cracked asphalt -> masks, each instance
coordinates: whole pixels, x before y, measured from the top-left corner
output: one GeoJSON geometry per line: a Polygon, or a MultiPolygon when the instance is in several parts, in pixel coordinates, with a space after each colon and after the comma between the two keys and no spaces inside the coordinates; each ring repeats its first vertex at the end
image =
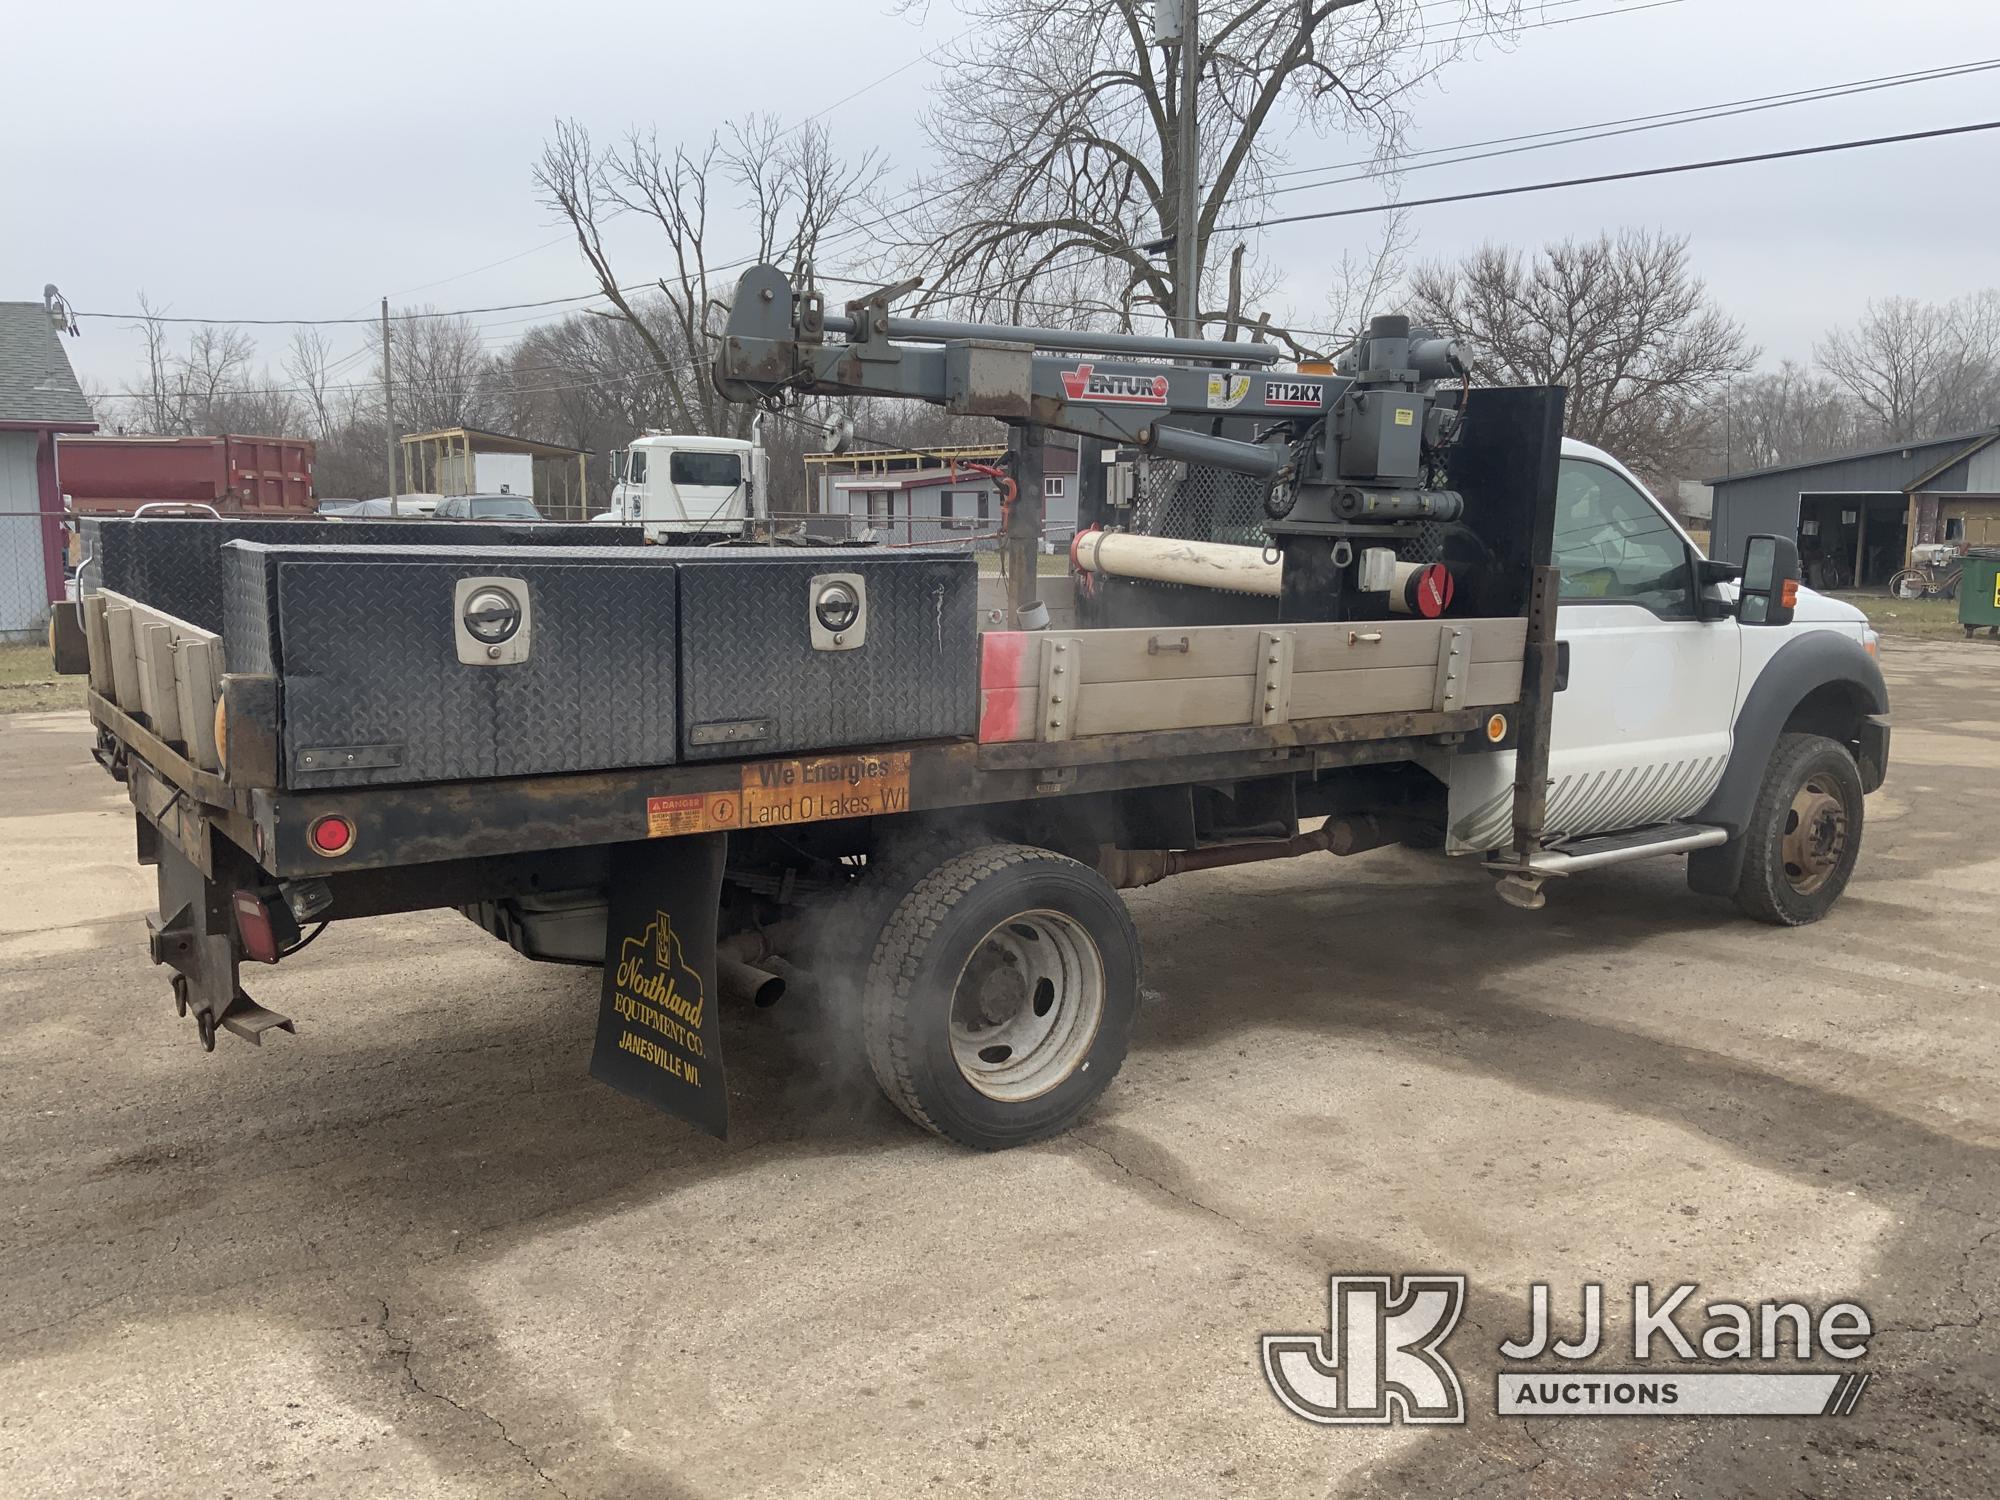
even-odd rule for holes
{"type": "Polygon", "coordinates": [[[430,913],[345,926],[250,988],[301,1033],[203,1056],[143,951],[150,898],[121,792],[88,761],[84,721],[67,714],[0,717],[0,1226],[0,1494],[50,1496],[1360,1495],[1990,1495],[2000,1492],[2000,1362],[1993,1320],[2000,1226],[2000,651],[1977,643],[1888,644],[1898,726],[1890,784],[1871,801],[1860,875],[1830,921],[1797,933],[1763,929],[1685,891],[1678,860],[1616,868],[1557,891],[1538,915],[1502,906],[1477,870],[1395,851],[1216,872],[1132,894],[1149,970],[1135,1051],[1101,1108],[1073,1135],[1026,1151],[977,1157],[915,1133],[808,1007],[731,1016],[726,1030],[735,1136],[717,1144],[587,1080],[596,974],[525,963],[454,915],[430,913]],[[1616,1346],[1636,1281],[1701,1283],[1697,1299],[1860,1301],[1875,1320],[1863,1405],[1847,1419],[1506,1419],[1492,1415],[1499,1341],[1525,1331],[1528,1285],[1545,1280],[1567,1324],[1586,1280],[1603,1282],[1616,1346]],[[1468,1309],[1446,1347],[1470,1399],[1465,1427],[1313,1428],[1280,1409],[1258,1373],[1258,1335],[1323,1329],[1330,1272],[1464,1272],[1468,1309]]]}

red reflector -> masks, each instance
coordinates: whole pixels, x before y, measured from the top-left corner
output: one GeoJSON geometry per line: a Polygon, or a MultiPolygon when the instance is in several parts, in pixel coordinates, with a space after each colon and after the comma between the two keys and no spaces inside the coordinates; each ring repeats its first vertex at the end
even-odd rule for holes
{"type": "Polygon", "coordinates": [[[354,826],[342,816],[328,814],[311,824],[308,831],[309,842],[315,851],[324,856],[336,856],[349,852],[355,841],[354,826]]]}
{"type": "Polygon", "coordinates": [[[249,891],[233,892],[232,902],[239,939],[246,956],[258,962],[274,964],[279,961],[278,943],[269,912],[257,895],[249,891]]]}

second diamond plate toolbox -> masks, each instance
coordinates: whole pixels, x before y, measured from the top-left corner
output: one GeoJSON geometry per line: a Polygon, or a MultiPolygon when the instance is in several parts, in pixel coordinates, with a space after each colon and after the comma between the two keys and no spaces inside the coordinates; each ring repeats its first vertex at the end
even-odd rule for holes
{"type": "Polygon", "coordinates": [[[729,759],[914,740],[973,736],[978,722],[977,562],[966,552],[731,547],[675,550],[680,580],[681,755],[684,760],[729,759]],[[860,630],[814,629],[815,582],[844,576],[860,580],[860,630]]]}
{"type": "Polygon", "coordinates": [[[459,780],[669,764],[676,761],[677,568],[663,548],[274,547],[240,540],[224,547],[223,649],[229,671],[279,677],[283,780],[292,789],[459,780]],[[480,594],[478,580],[492,580],[500,592],[480,594]]]}
{"type": "Polygon", "coordinates": [[[643,544],[642,527],[592,523],[582,524],[316,518],[289,519],[169,517],[83,519],[79,524],[86,558],[85,587],[109,590],[138,600],[199,628],[220,632],[223,612],[223,546],[234,539],[277,545],[388,545],[622,547],[643,544]]]}

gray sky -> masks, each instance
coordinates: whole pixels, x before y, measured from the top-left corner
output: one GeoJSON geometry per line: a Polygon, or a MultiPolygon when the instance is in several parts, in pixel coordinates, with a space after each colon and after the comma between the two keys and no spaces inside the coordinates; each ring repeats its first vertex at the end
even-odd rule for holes
{"type": "MultiPolygon", "coordinates": [[[[131,310],[142,290],[167,312],[223,319],[368,315],[380,295],[452,308],[519,302],[591,290],[590,277],[533,196],[528,169],[553,118],[575,114],[602,137],[650,124],[666,139],[698,140],[722,120],[761,108],[793,121],[914,60],[966,24],[940,0],[925,16],[898,17],[878,0],[765,0],[756,6],[597,0],[453,7],[360,0],[324,7],[185,0],[173,6],[112,0],[48,46],[42,65],[15,70],[0,100],[8,232],[0,235],[0,298],[32,298],[54,280],[81,310],[131,310]]],[[[1450,257],[1488,240],[1521,245],[1637,224],[1691,234],[1696,266],[1767,354],[1803,357],[1828,323],[1854,318],[1868,297],[1898,292],[1936,300],[2000,283],[2000,132],[1968,138],[1417,211],[1418,257],[1450,257]]],[[[1413,148],[1445,146],[2000,56],[2000,5],[1971,0],[1693,0],[1642,10],[1645,0],[1583,0],[1547,17],[1627,7],[1633,14],[1542,27],[1453,65],[1420,99],[1413,148]]],[[[2000,118],[1999,72],[1406,175],[1405,198],[2000,118]]],[[[921,63],[825,114],[840,149],[882,148],[901,172],[923,160],[915,113],[932,71],[921,63]]],[[[1365,217],[1267,231],[1257,247],[1282,270],[1300,324],[1323,322],[1324,263],[1370,235],[1365,217]]],[[[137,337],[118,321],[89,318],[69,350],[79,372],[117,390],[131,382],[137,337]]],[[[1366,154],[1366,142],[1298,134],[1287,145],[1294,164],[1337,163],[1366,154]]],[[[1376,201],[1378,188],[1366,182],[1286,196],[1281,213],[1376,201]]],[[[495,351],[521,332],[532,315],[498,313],[477,319],[495,351]]],[[[274,367],[287,331],[256,330],[274,367]]],[[[340,352],[361,348],[365,329],[333,329],[340,352]]],[[[644,271],[644,241],[633,241],[626,276],[644,271]]],[[[726,257],[742,253],[727,228],[716,236],[726,257]]]]}

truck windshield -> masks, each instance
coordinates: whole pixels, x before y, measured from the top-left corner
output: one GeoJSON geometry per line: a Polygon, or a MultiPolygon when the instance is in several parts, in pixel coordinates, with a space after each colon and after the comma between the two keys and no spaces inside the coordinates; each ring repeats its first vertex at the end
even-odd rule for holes
{"type": "Polygon", "coordinates": [[[741,481],[740,457],[735,453],[676,451],[670,456],[670,479],[674,486],[735,488],[741,481]]]}
{"type": "Polygon", "coordinates": [[[623,482],[627,476],[626,469],[628,450],[614,450],[611,456],[611,476],[613,483],[623,482]]]}

